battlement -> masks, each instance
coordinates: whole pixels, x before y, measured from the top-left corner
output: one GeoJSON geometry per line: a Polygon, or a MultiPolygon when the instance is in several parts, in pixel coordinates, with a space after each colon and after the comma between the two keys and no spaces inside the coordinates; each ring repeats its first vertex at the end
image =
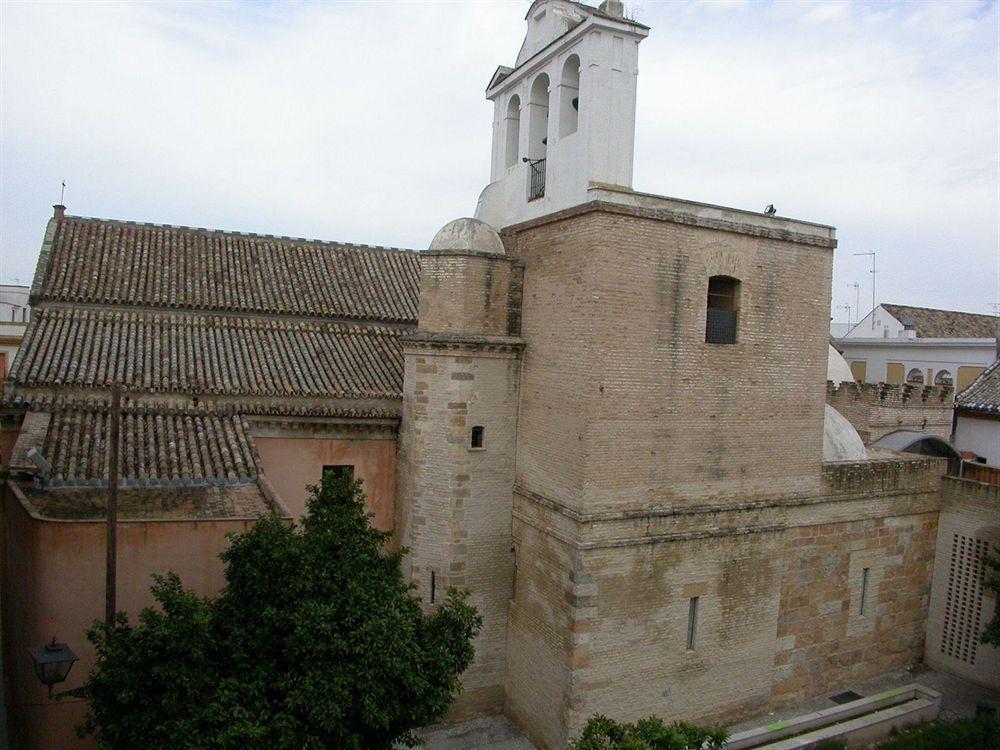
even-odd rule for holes
{"type": "Polygon", "coordinates": [[[954,389],[949,386],[918,386],[907,384],[864,383],[846,382],[838,384],[828,381],[826,399],[827,403],[848,419],[866,443],[871,443],[892,432],[899,430],[923,431],[947,439],[950,435],[951,430],[954,389]]]}
{"type": "Polygon", "coordinates": [[[823,479],[830,492],[840,495],[869,495],[873,493],[910,492],[931,492],[936,490],[947,467],[946,460],[934,456],[909,459],[868,460],[844,462],[831,462],[823,464],[823,479]]]}
{"type": "Polygon", "coordinates": [[[827,380],[827,403],[836,408],[838,403],[862,401],[874,406],[925,406],[938,404],[951,410],[954,391],[952,386],[920,386],[908,384],[866,383],[851,382],[835,383],[827,380]]]}

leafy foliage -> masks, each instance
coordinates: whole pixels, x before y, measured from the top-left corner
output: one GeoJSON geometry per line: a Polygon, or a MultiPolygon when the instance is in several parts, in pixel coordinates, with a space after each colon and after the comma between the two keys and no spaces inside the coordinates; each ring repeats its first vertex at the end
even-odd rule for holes
{"type": "Polygon", "coordinates": [[[602,715],[595,715],[588,722],[579,738],[570,745],[570,750],[718,750],[724,747],[728,735],[721,729],[708,729],[685,723],[665,724],[660,718],[652,717],[632,724],[616,722],[602,715]]]}
{"type": "Polygon", "coordinates": [[[986,556],[987,573],[985,583],[986,588],[993,592],[995,599],[994,613],[982,636],[982,642],[993,646],[1000,647],[1000,557],[986,556]]]}
{"type": "Polygon", "coordinates": [[[307,514],[298,527],[274,517],[260,519],[249,531],[235,536],[223,556],[227,585],[216,598],[200,598],[183,588],[177,575],[157,576],[151,591],[160,609],[144,609],[134,627],[121,612],[112,628],[98,622],[88,635],[100,657],[89,681],[90,714],[80,731],[95,734],[98,748],[188,748],[192,750],[315,750],[334,747],[349,750],[388,750],[395,743],[414,745],[412,730],[442,717],[460,689],[459,676],[473,661],[472,640],[481,628],[481,617],[465,600],[465,594],[452,591],[433,614],[425,615],[401,572],[402,553],[386,551],[390,534],[371,528],[359,482],[328,476],[312,492],[307,514]]]}
{"type": "Polygon", "coordinates": [[[972,718],[959,719],[949,723],[931,723],[898,732],[890,739],[877,745],[877,750],[1000,750],[1000,720],[995,713],[978,715],[972,718]]]}

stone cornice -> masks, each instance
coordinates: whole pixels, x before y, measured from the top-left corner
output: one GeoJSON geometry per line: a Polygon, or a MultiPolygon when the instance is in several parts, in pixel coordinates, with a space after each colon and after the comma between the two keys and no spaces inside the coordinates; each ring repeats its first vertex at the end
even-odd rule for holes
{"type": "Polygon", "coordinates": [[[463,333],[459,334],[418,331],[402,337],[404,353],[410,352],[415,353],[431,350],[439,351],[455,350],[499,353],[519,356],[525,345],[524,341],[520,337],[467,334],[463,333]]]}
{"type": "MultiPolygon", "coordinates": [[[[725,219],[700,216],[693,212],[667,207],[657,208],[619,203],[606,200],[596,199],[565,210],[554,212],[548,215],[506,227],[500,233],[505,238],[540,226],[565,220],[589,213],[600,212],[634,217],[717,230],[829,249],[833,249],[838,245],[836,240],[783,228],[779,226],[767,226],[762,222],[752,222],[748,219],[756,216],[748,212],[735,212],[746,213],[748,220],[744,222],[725,219]]],[[[685,203],[669,199],[662,199],[672,205],[685,203]]]]}

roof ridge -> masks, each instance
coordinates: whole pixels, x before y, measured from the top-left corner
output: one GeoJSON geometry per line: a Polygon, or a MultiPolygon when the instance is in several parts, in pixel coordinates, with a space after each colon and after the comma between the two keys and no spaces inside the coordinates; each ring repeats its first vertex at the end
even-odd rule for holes
{"type": "Polygon", "coordinates": [[[267,233],[251,232],[155,222],[144,222],[119,219],[66,214],[61,221],[75,220],[99,222],[129,226],[184,230],[189,231],[245,237],[253,237],[267,239],[286,240],[292,242],[323,245],[331,245],[351,248],[399,253],[420,253],[419,249],[382,245],[371,245],[364,243],[359,243],[271,234],[267,233]]]}
{"type": "Polygon", "coordinates": [[[896,303],[879,303],[884,307],[892,307],[905,308],[938,312],[967,315],[973,315],[992,318],[996,318],[1000,317],[1000,313],[981,313],[958,310],[953,310],[915,305],[896,303]]]}

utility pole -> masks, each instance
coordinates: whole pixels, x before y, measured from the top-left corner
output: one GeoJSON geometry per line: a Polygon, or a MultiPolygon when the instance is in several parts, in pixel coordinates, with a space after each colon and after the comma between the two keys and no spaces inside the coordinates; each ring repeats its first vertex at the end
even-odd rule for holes
{"type": "MultiPolygon", "coordinates": [[[[876,306],[876,252],[874,251],[864,253],[852,253],[856,256],[870,256],[871,258],[872,266],[870,272],[872,275],[872,313],[873,313],[876,306]]],[[[875,328],[875,318],[873,314],[871,324],[872,330],[875,328]]]]}
{"type": "Polygon", "coordinates": [[[110,440],[107,516],[106,589],[106,616],[105,621],[108,626],[113,626],[116,609],[116,563],[117,553],[116,536],[119,471],[120,420],[121,406],[121,386],[115,382],[111,389],[110,440]]]}

